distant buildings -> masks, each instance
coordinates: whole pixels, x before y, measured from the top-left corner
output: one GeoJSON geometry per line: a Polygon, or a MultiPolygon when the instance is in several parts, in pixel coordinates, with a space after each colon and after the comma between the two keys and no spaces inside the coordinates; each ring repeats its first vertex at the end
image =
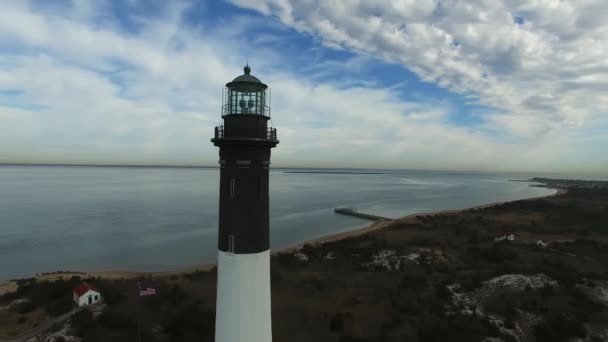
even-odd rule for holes
{"type": "Polygon", "coordinates": [[[96,303],[102,300],[101,293],[93,285],[83,282],[74,288],[73,295],[73,300],[79,307],[96,303]]]}

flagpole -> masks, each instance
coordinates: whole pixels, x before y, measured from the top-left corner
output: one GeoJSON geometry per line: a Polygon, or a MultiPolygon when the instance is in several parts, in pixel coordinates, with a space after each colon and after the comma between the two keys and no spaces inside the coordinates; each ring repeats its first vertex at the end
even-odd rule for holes
{"type": "Polygon", "coordinates": [[[137,318],[137,326],[138,342],[141,342],[140,323],[140,318],[139,320],[141,302],[140,295],[141,290],[141,286],[140,282],[138,282],[138,286],[139,290],[138,295],[138,299],[137,318]]]}
{"type": "Polygon", "coordinates": [[[156,295],[157,293],[156,289],[154,288],[147,287],[145,291],[142,291],[141,283],[139,281],[137,284],[139,289],[138,296],[140,299],[136,300],[137,306],[138,306],[136,310],[137,322],[137,333],[138,337],[137,338],[138,342],[141,342],[141,330],[140,323],[141,305],[142,301],[141,297],[146,296],[156,295]]]}

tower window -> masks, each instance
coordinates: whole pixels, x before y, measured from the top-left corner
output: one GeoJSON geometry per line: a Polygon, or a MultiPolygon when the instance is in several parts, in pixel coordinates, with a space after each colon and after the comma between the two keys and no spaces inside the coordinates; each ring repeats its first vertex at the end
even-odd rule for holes
{"type": "Polygon", "coordinates": [[[233,254],[235,249],[235,238],[233,234],[230,234],[228,237],[228,252],[233,254]]]}
{"type": "Polygon", "coordinates": [[[230,192],[230,199],[235,199],[236,195],[236,181],[234,177],[231,177],[230,180],[230,184],[229,188],[230,192]]]}

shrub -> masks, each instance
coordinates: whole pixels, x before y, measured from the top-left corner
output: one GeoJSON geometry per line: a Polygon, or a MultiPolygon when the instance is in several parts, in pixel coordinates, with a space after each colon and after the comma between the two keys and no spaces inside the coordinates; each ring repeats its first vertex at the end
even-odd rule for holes
{"type": "Polygon", "coordinates": [[[8,303],[15,300],[19,299],[21,297],[18,292],[8,292],[1,295],[0,296],[0,303],[8,303]]]}
{"type": "Polygon", "coordinates": [[[357,338],[348,334],[342,334],[340,337],[339,342],[362,342],[375,341],[377,340],[367,339],[357,338]]]}
{"type": "Polygon", "coordinates": [[[92,327],[94,322],[92,314],[89,310],[85,308],[73,315],[71,322],[72,322],[72,327],[76,329],[80,337],[84,336],[88,330],[92,327]]]}
{"type": "Polygon", "coordinates": [[[582,323],[574,320],[563,315],[545,317],[545,320],[537,325],[534,330],[534,334],[537,342],[553,341],[557,342],[562,341],[569,341],[574,337],[578,337],[583,338],[587,336],[586,330],[582,323]]]}
{"type": "Polygon", "coordinates": [[[435,289],[435,295],[439,298],[445,300],[446,300],[452,297],[452,295],[450,291],[447,286],[450,285],[446,282],[441,282],[443,283],[438,284],[435,289]]]}
{"type": "Polygon", "coordinates": [[[17,286],[20,287],[25,287],[25,286],[30,284],[36,282],[36,278],[27,278],[23,279],[17,279],[16,282],[17,286]]]}
{"type": "Polygon", "coordinates": [[[400,285],[400,289],[422,290],[427,287],[427,276],[423,272],[419,271],[412,270],[405,273],[401,280],[400,285]]]}
{"type": "Polygon", "coordinates": [[[11,306],[11,310],[16,312],[20,314],[25,314],[30,312],[36,309],[36,307],[31,301],[27,301],[11,306]]]}
{"type": "Polygon", "coordinates": [[[275,258],[278,264],[285,266],[290,266],[294,264],[295,263],[295,259],[292,254],[286,253],[282,253],[278,255],[275,258]]]}
{"type": "Polygon", "coordinates": [[[164,315],[164,321],[162,324],[171,341],[179,340],[187,334],[193,334],[201,340],[211,339],[214,333],[215,313],[211,311],[203,310],[199,302],[189,302],[182,306],[172,307],[171,310],[164,315]]]}
{"type": "Polygon", "coordinates": [[[514,299],[515,294],[497,292],[488,297],[484,306],[487,311],[491,313],[497,314],[507,319],[507,320],[515,318],[517,314],[516,307],[515,309],[516,302],[512,299],[514,299]]]}
{"type": "Polygon", "coordinates": [[[63,327],[63,325],[58,323],[53,323],[49,329],[48,332],[55,332],[61,330],[63,327]]]}
{"type": "Polygon", "coordinates": [[[332,332],[339,332],[343,331],[344,327],[344,318],[342,314],[340,313],[336,313],[331,319],[329,323],[329,330],[332,332]]]}
{"type": "Polygon", "coordinates": [[[99,323],[104,326],[108,328],[119,330],[125,330],[129,328],[129,326],[133,325],[133,320],[134,314],[125,312],[114,309],[106,309],[99,317],[99,323]]]}
{"type": "Polygon", "coordinates": [[[111,306],[116,305],[123,303],[126,298],[124,292],[116,286],[111,285],[104,282],[99,282],[96,284],[103,297],[103,302],[111,306]]]}
{"type": "Polygon", "coordinates": [[[70,311],[74,306],[72,301],[72,297],[68,295],[63,298],[50,302],[45,308],[46,312],[51,316],[59,316],[70,311]]]}
{"type": "Polygon", "coordinates": [[[458,342],[481,341],[485,336],[496,337],[500,334],[498,329],[490,323],[484,320],[479,320],[473,317],[455,316],[454,317],[428,318],[419,329],[418,338],[419,342],[440,342],[449,341],[458,342]]]}

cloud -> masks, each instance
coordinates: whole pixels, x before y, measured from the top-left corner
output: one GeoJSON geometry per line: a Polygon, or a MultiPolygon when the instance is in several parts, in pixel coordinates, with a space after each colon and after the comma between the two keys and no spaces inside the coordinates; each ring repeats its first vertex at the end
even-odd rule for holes
{"type": "Polygon", "coordinates": [[[602,1],[557,2],[551,1],[376,1],[372,2],[352,1],[309,1],[267,0],[263,1],[233,0],[234,4],[277,17],[281,22],[298,30],[318,37],[329,46],[337,46],[378,57],[387,61],[400,63],[424,80],[438,84],[454,92],[471,96],[480,104],[499,109],[499,118],[488,118],[489,123],[511,122],[503,127],[515,134],[526,136],[539,136],[562,125],[579,125],[589,119],[606,114],[605,86],[608,82],[608,38],[608,6],[602,1]]]}
{"type": "MultiPolygon", "coordinates": [[[[138,12],[134,2],[120,21],[109,2],[81,1],[60,8],[35,6],[27,2],[9,2],[0,12],[0,95],[0,131],[0,162],[52,162],[216,165],[217,151],[209,142],[214,126],[220,122],[221,87],[240,73],[244,57],[249,56],[254,73],[273,88],[273,122],[278,128],[281,143],[273,153],[273,165],[286,166],[377,167],[432,169],[576,169],[579,165],[556,157],[554,146],[589,146],[584,135],[579,134],[592,123],[608,126],[598,118],[605,110],[607,102],[596,90],[605,83],[601,72],[605,67],[595,51],[586,56],[566,52],[585,45],[586,40],[601,34],[602,17],[582,24],[575,35],[552,21],[551,15],[539,17],[537,7],[514,3],[497,9],[486,3],[473,3],[469,6],[449,2],[442,8],[423,2],[352,4],[348,2],[272,1],[234,3],[280,19],[282,23],[249,13],[238,12],[230,17],[233,26],[217,25],[205,16],[193,24],[184,19],[194,11],[187,2],[171,2],[154,14],[138,12]],[[378,58],[402,64],[423,79],[464,95],[470,100],[496,109],[483,114],[481,125],[455,125],[448,120],[455,112],[448,102],[430,98],[404,100],[403,92],[416,90],[347,75],[358,73],[378,58]],[[348,57],[327,59],[322,55],[306,64],[306,57],[298,58],[299,68],[292,67],[296,53],[275,47],[290,41],[285,25],[318,38],[324,45],[341,47],[348,57]],[[253,41],[243,37],[258,29],[261,33],[253,41]],[[573,60],[559,68],[552,63],[559,60],[573,60]],[[519,25],[512,20],[515,14],[525,19],[519,25]]],[[[596,169],[607,168],[605,160],[593,164],[596,169]]],[[[573,161],[576,149],[569,148],[567,156],[573,161]]]]}

